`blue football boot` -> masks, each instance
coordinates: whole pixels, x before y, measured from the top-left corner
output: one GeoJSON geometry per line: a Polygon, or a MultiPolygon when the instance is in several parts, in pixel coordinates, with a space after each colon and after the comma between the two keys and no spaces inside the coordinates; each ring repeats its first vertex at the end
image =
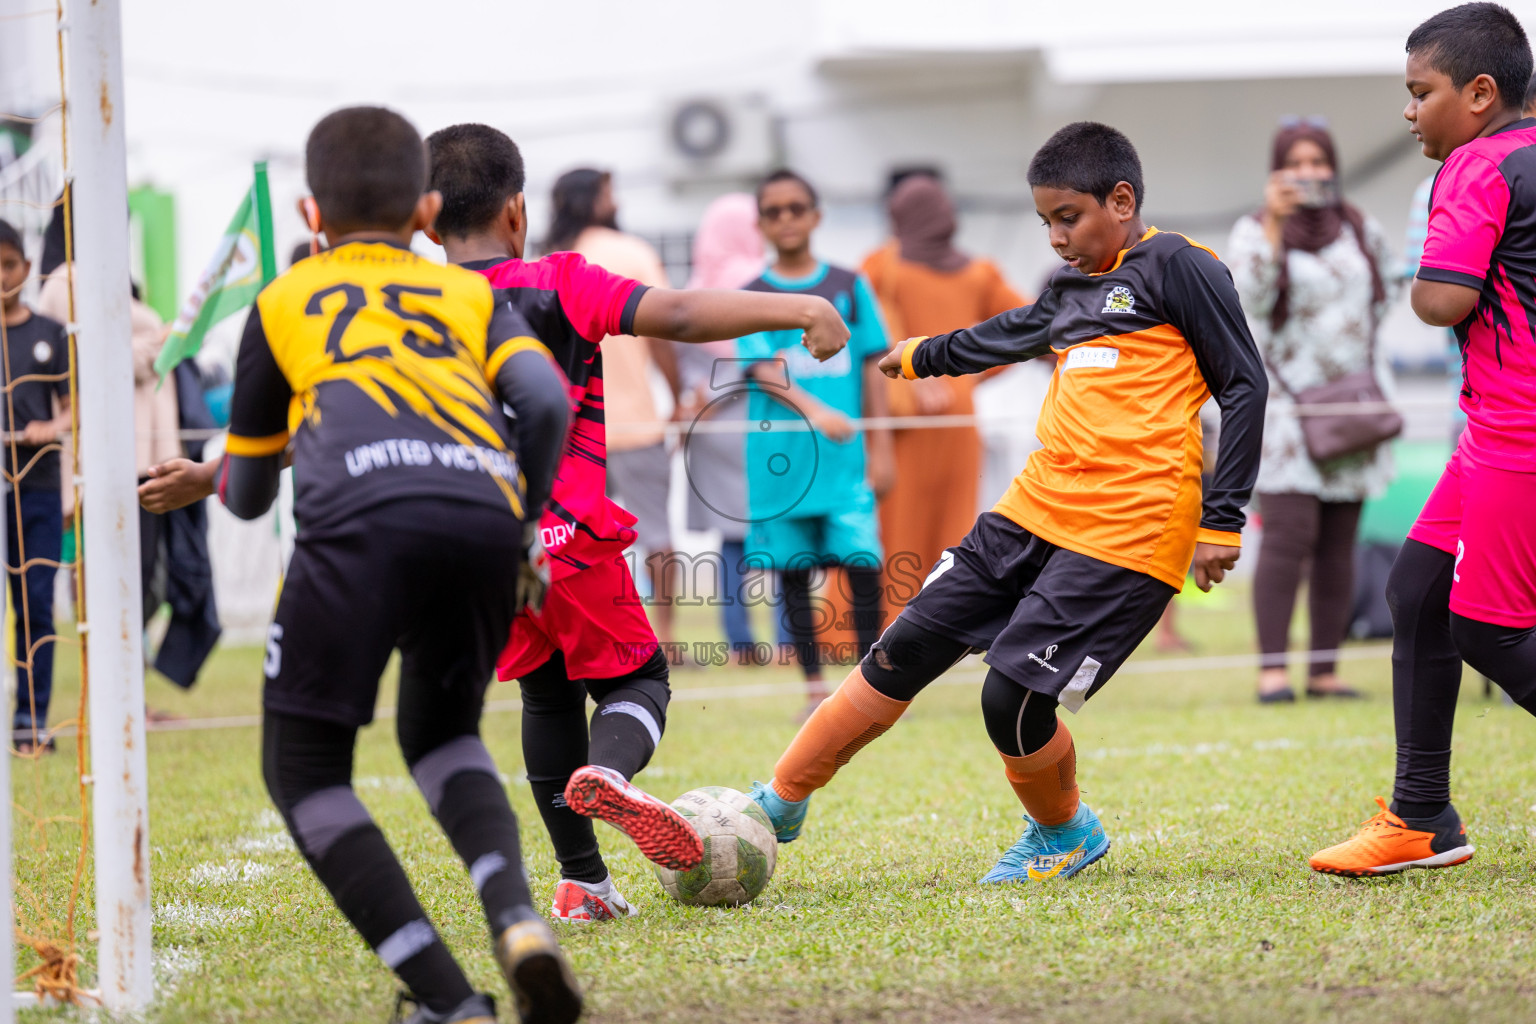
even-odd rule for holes
{"type": "Polygon", "coordinates": [[[1110,843],[1098,818],[1086,804],[1081,804],[1069,822],[1053,826],[1041,825],[1025,814],[1026,827],[1020,839],[1004,854],[995,867],[979,881],[983,884],[1031,881],[1043,882],[1053,878],[1069,878],[1108,853],[1110,843]]]}
{"type": "Polygon", "coordinates": [[[810,797],[797,801],[788,801],[779,796],[770,784],[755,782],[748,795],[764,812],[774,829],[777,840],[780,844],[791,842],[799,837],[808,809],[810,797]]]}

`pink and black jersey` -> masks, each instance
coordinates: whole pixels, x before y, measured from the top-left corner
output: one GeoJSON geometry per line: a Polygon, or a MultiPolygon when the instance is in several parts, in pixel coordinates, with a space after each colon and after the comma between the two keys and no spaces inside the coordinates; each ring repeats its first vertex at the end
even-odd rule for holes
{"type": "Polygon", "coordinates": [[[633,280],[609,273],[574,253],[559,252],[533,262],[516,259],[472,261],[462,265],[487,277],[496,293],[520,312],[566,374],[573,417],[567,444],[541,524],[542,540],[551,557],[553,579],[562,579],[595,564],[610,560],[635,540],[634,517],[606,496],[606,442],[600,344],[607,335],[633,335],[635,311],[647,287],[633,280]]]}
{"type": "Polygon", "coordinates": [[[1505,470],[1536,473],[1536,119],[1527,118],[1459,147],[1449,156],[1436,178],[1431,195],[1427,236],[1418,278],[1480,289],[1480,298],[1473,313],[1454,328],[1464,361],[1461,406],[1469,419],[1460,447],[1478,463],[1505,470]]]}

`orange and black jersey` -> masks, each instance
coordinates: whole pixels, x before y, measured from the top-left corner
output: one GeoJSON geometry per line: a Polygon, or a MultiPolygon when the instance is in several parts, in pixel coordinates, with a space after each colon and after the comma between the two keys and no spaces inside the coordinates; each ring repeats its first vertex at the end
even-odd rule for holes
{"type": "Polygon", "coordinates": [[[219,493],[238,515],[258,515],[270,501],[277,458],[291,445],[295,475],[295,515],[302,532],[330,528],[375,505],[408,498],[431,497],[487,505],[526,519],[546,501],[568,418],[563,379],[521,315],[506,303],[495,304],[489,284],[479,274],[427,261],[400,244],[355,241],[303,260],[262,290],[247,320],[237,362],[231,421],[219,493]],[[517,417],[519,445],[515,451],[503,400],[517,417]]]}
{"type": "Polygon", "coordinates": [[[1237,546],[1259,461],[1268,382],[1229,273],[1212,252],[1179,235],[1152,228],[1101,275],[1058,269],[1036,303],[1006,312],[972,328],[907,343],[902,370],[907,378],[966,374],[1055,352],[1059,360],[1036,428],[1041,445],[994,510],[1052,544],[1181,586],[1191,563],[1196,541],[1237,546]],[[1202,496],[1202,446],[1199,408],[1213,395],[1222,411],[1221,443],[1210,490],[1202,496]]]}

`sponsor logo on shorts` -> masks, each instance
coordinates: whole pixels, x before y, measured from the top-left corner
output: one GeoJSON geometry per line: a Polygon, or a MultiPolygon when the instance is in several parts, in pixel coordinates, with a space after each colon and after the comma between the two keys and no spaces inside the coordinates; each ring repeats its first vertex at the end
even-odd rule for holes
{"type": "Polygon", "coordinates": [[[1026,657],[1054,673],[1059,673],[1060,669],[1055,666],[1050,664],[1050,660],[1059,647],[1057,644],[1052,644],[1045,649],[1043,657],[1030,652],[1026,657]]]}

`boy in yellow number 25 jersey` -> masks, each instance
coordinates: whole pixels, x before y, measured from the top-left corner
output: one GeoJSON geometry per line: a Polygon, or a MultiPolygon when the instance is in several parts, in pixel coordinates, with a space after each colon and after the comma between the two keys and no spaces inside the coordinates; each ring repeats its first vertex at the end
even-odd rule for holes
{"type": "Polygon", "coordinates": [[[409,122],[387,109],[360,107],[334,112],[317,123],[307,142],[308,211],[331,248],[298,264],[263,290],[247,322],[238,357],[227,453],[217,479],[220,497],[238,515],[251,519],[270,506],[285,455],[294,462],[297,543],[269,632],[263,698],[263,771],[269,791],[304,857],[365,941],[402,981],[417,1005],[410,1022],[494,1022],[493,1000],[474,990],[428,918],[398,861],[350,784],[357,730],[372,720],[380,676],[395,649],[401,654],[397,727],[404,760],[479,891],[499,961],[524,1021],[571,1022],[581,1013],[579,989],[547,925],[532,907],[515,817],[478,729],[485,690],[519,605],[539,598],[539,582],[527,565],[538,554],[536,527],[566,435],[568,415],[563,378],[524,321],[478,274],[421,259],[408,248],[415,231],[432,223],[442,199],[425,191],[428,171],[423,142],[409,122]],[[516,417],[516,442],[502,409],[505,401],[516,417]]]}
{"type": "Polygon", "coordinates": [[[1246,504],[1257,472],[1267,382],[1229,274],[1209,249],[1141,223],[1142,173],[1136,150],[1120,131],[1082,121],[1059,130],[1032,159],[1028,175],[1038,213],[1064,263],[1038,301],[971,328],[897,345],[879,365],[891,377],[958,376],[1055,352],[1057,369],[1037,427],[1041,445],[1000,503],[934,565],[922,589],[839,688],[806,723],[776,766],[773,780],[752,790],[784,843],[798,837],[812,794],[863,747],[892,726],[922,688],[974,649],[989,652],[981,705],[988,732],[1004,763],[1006,778],[1027,812],[1025,832],[981,881],[991,883],[1069,877],[1107,853],[1110,843],[1097,817],[1078,797],[1073,739],[1055,709],[1080,710],[1146,637],[1193,565],[1197,585],[1208,590],[1237,560],[1246,504]],[[1222,410],[1222,440],[1211,489],[1202,495],[1200,407],[1213,395],[1222,410]]]}

